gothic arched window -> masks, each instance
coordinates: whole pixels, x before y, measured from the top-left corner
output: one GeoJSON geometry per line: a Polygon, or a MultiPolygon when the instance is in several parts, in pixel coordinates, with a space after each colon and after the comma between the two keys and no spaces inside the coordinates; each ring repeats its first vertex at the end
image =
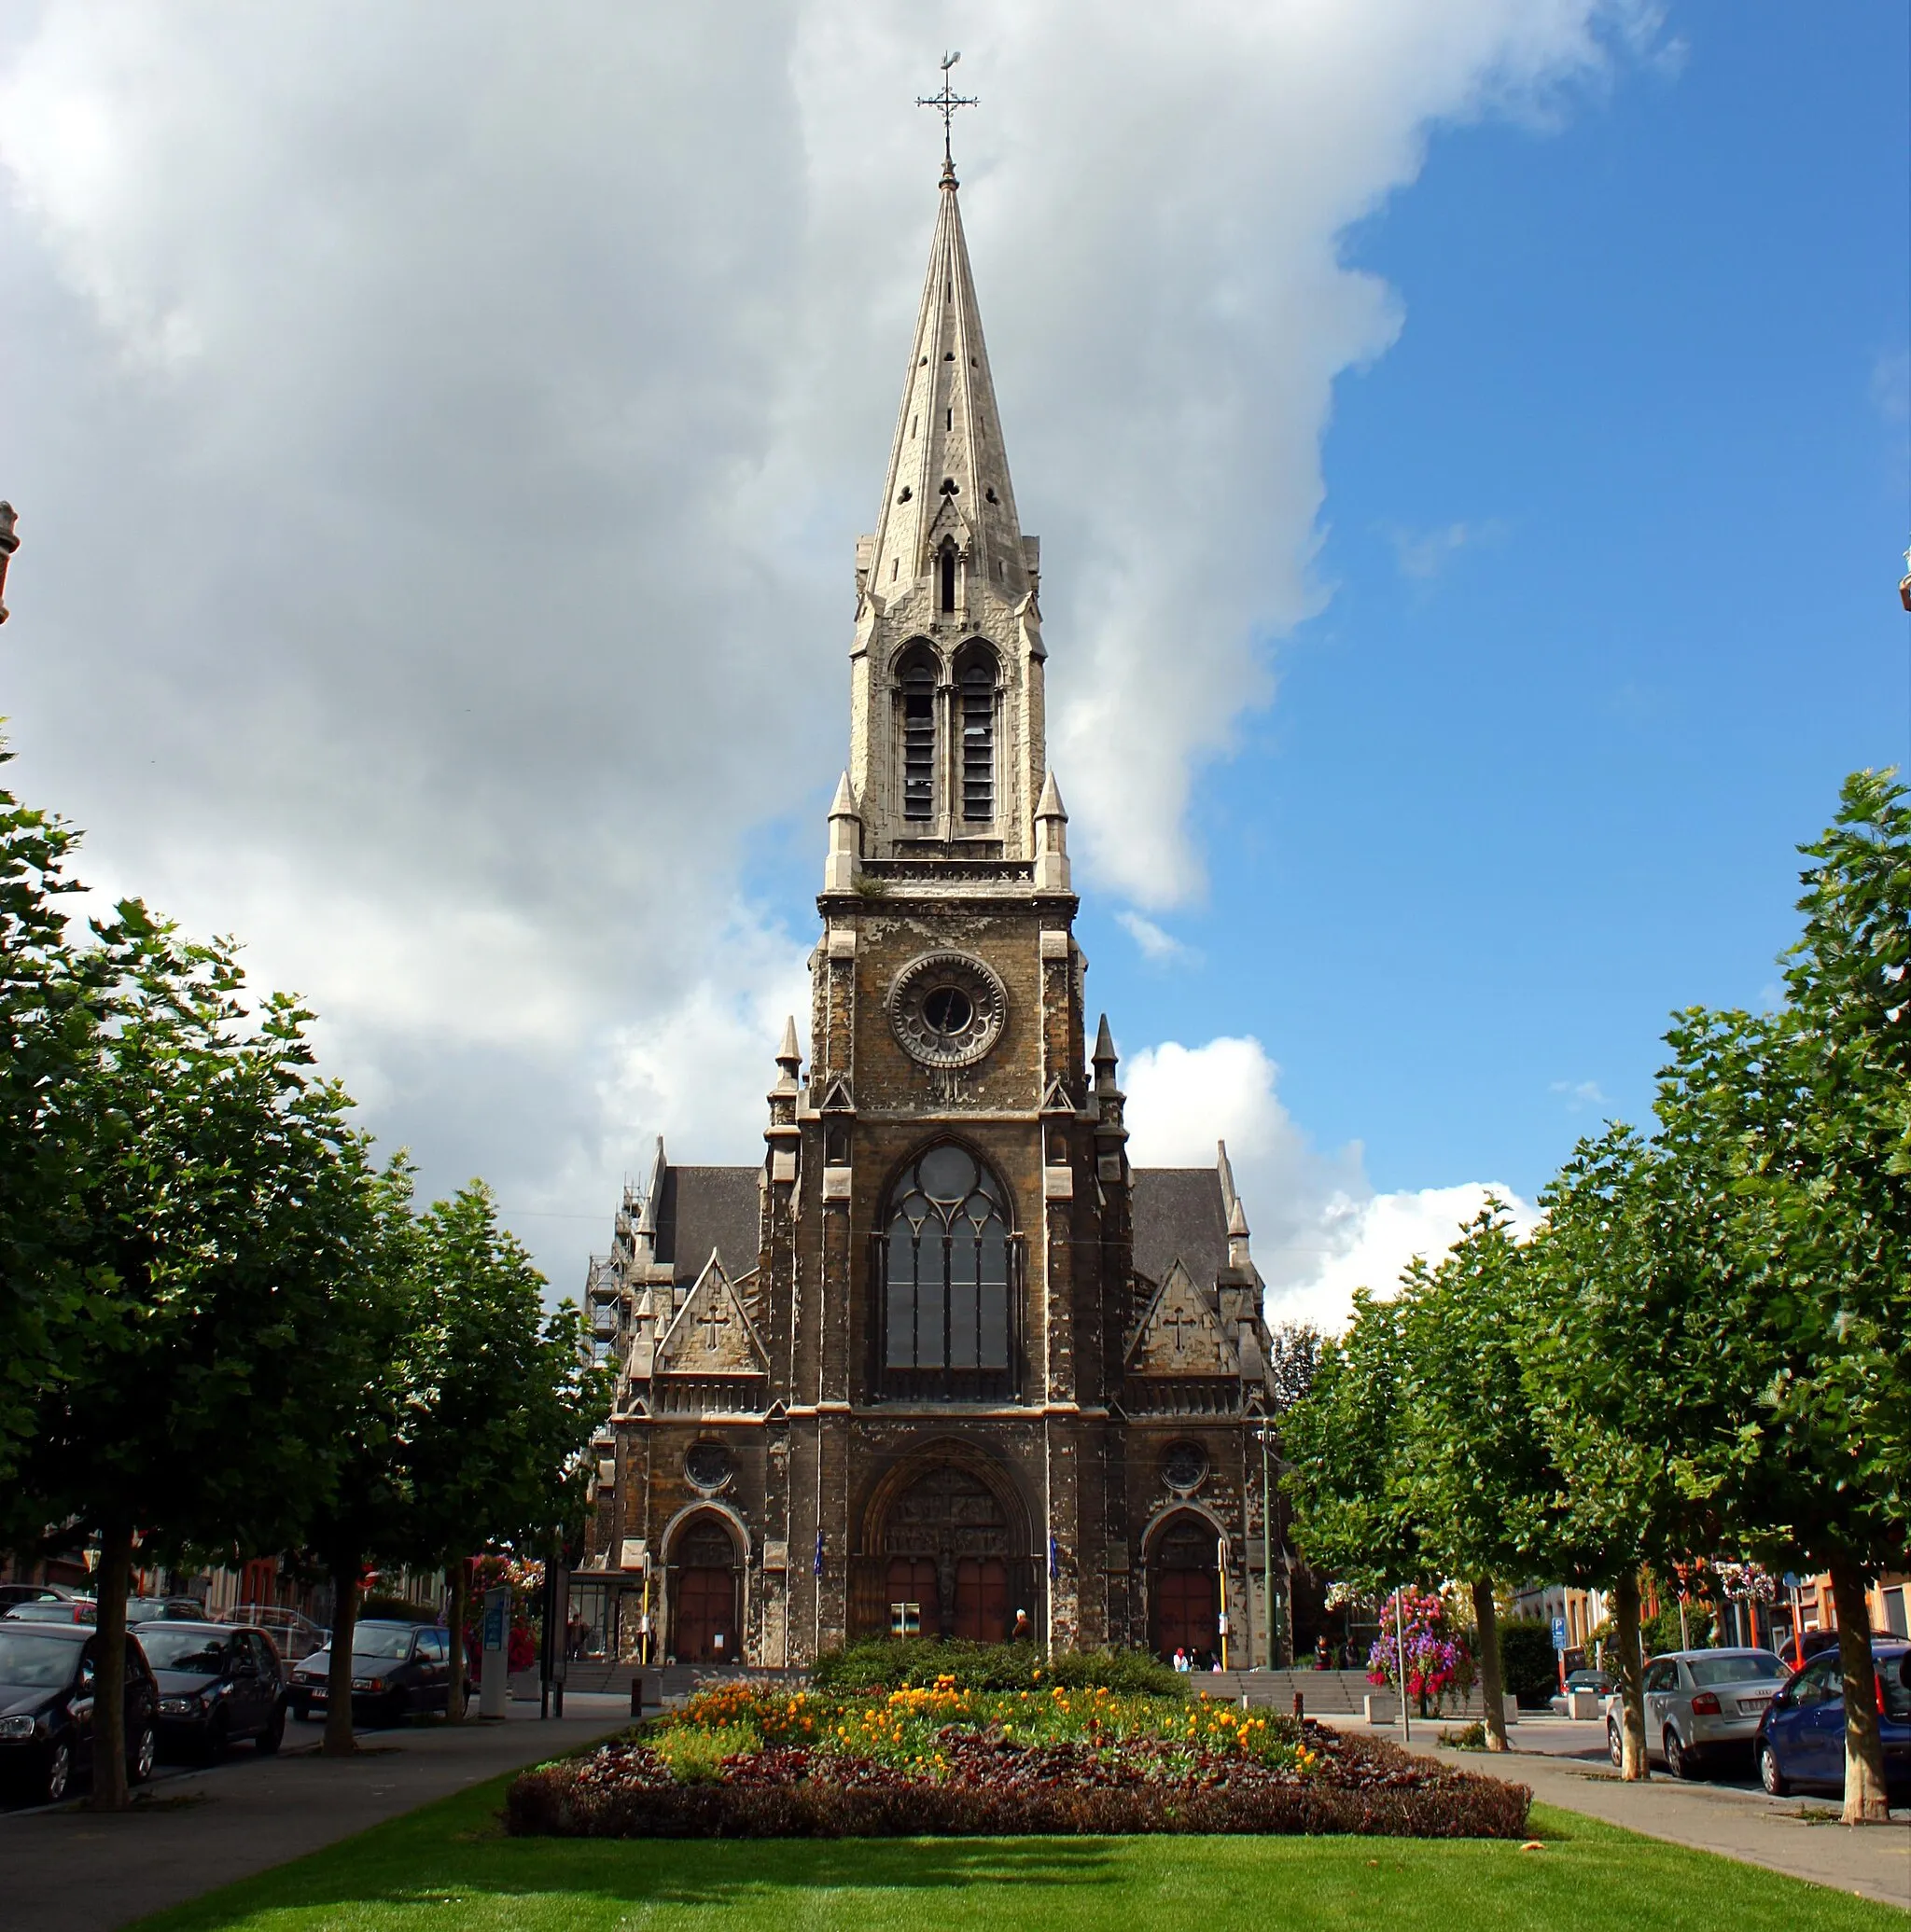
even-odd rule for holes
{"type": "Polygon", "coordinates": [[[1011,1395],[1013,1349],[1012,1251],[1007,1200],[1001,1185],[965,1147],[946,1142],[929,1149],[897,1182],[881,1244],[885,1284],[883,1383],[893,1393],[988,1399],[1011,1395]]]}
{"type": "Polygon", "coordinates": [[[978,643],[969,646],[959,664],[957,678],[960,703],[962,740],[963,819],[988,823],[995,817],[995,740],[996,669],[992,652],[978,643]]]}
{"type": "Polygon", "coordinates": [[[940,609],[946,614],[956,610],[957,555],[953,541],[945,537],[938,554],[939,595],[940,609]]]}
{"type": "Polygon", "coordinates": [[[926,646],[910,651],[900,669],[903,816],[908,821],[928,821],[934,814],[936,748],[936,660],[926,646]]]}

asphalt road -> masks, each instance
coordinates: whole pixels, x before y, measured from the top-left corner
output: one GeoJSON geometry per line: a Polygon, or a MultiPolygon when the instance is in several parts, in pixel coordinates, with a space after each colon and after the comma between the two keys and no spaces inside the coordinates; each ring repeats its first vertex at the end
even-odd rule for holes
{"type": "Polygon", "coordinates": [[[513,1703],[506,1719],[454,1727],[425,1725],[362,1734],[366,1748],[354,1760],[323,1759],[315,1749],[319,1727],[291,1724],[281,1754],[262,1759],[242,1745],[219,1767],[169,1772],[146,1788],[145,1800],[127,1814],[100,1816],[73,1804],[0,1815],[0,1914],[8,1926],[59,1928],[59,1932],[104,1932],[313,1851],[485,1779],[571,1748],[628,1723],[628,1697],[571,1697],[563,1720],[539,1720],[536,1706],[513,1703]]]}

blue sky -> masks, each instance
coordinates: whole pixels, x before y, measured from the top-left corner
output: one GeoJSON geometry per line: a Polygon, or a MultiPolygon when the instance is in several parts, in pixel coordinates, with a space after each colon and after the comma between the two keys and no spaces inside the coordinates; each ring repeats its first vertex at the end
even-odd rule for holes
{"type": "Polygon", "coordinates": [[[1163,922],[1199,959],[1151,968],[1093,899],[1082,920],[1098,991],[1135,1038],[1253,1033],[1280,1063],[1282,1100],[1318,1145],[1361,1140],[1376,1188],[1416,1188],[1492,1175],[1530,1195],[1601,1115],[1644,1116],[1668,1011],[1681,1004],[1759,1005],[1794,928],[1795,845],[1830,818],[1843,774],[1911,753],[1911,628],[1895,592],[1910,527],[1907,20],[1892,4],[1811,8],[1681,4],[1667,14],[1683,58],[1620,73],[1604,95],[1581,94],[1546,129],[1493,122],[1440,132],[1420,178],[1347,238],[1347,256],[1385,275],[1405,309],[1397,344],[1335,387],[1318,576],[1326,607],[1276,646],[1280,694],[1200,788],[1213,885],[1202,911],[1163,922]]]}

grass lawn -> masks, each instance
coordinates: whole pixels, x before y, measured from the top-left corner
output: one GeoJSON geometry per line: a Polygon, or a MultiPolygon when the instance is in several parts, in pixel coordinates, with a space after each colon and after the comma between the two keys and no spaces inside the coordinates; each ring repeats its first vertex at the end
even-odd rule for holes
{"type": "Polygon", "coordinates": [[[1903,1912],[1542,1806],[1533,1809],[1537,1853],[1506,1842],[1247,1837],[779,1842],[618,1842],[505,1839],[495,1827],[506,1778],[419,1810],[317,1854],[140,1923],[138,1932],[437,1932],[495,1927],[520,1932],[595,1932],[597,1928],[770,1927],[775,1932],[964,1926],[1134,1932],[1147,1922],[1203,1932],[1222,1928],[1528,1928],[1535,1932],[1782,1925],[1791,1932],[1906,1927],[1903,1912]]]}

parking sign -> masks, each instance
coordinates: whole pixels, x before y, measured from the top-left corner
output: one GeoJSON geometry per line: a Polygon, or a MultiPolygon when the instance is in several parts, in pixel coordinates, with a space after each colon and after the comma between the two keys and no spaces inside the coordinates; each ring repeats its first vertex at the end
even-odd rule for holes
{"type": "Polygon", "coordinates": [[[1568,1631],[1566,1619],[1562,1617],[1555,1617],[1552,1621],[1552,1635],[1554,1647],[1556,1652],[1563,1652],[1568,1647],[1568,1631]]]}

